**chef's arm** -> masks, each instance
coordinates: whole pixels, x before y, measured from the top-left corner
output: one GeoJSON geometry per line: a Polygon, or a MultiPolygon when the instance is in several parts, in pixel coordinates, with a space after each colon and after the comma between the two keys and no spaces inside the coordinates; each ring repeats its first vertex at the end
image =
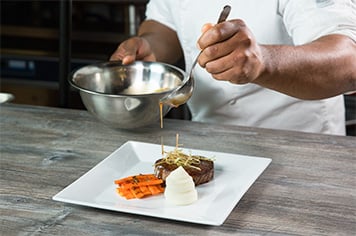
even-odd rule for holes
{"type": "Polygon", "coordinates": [[[347,92],[356,90],[356,42],[347,36],[336,34],[322,37],[314,41],[300,46],[284,45],[262,45],[258,44],[254,36],[250,30],[242,20],[232,20],[215,25],[205,25],[203,28],[203,33],[198,41],[198,45],[203,50],[199,58],[199,64],[205,68],[215,79],[229,81],[237,84],[254,83],[283,93],[291,96],[303,99],[320,99],[330,97],[347,92]]]}
{"type": "Polygon", "coordinates": [[[151,20],[147,20],[149,21],[144,21],[141,25],[139,29],[139,36],[145,38],[149,43],[156,56],[157,60],[163,62],[170,63],[174,63],[178,61],[183,55],[182,49],[176,33],[175,31],[168,27],[158,22],[151,20]]]}
{"type": "Polygon", "coordinates": [[[326,98],[356,90],[356,44],[353,40],[346,36],[334,34],[322,37],[310,43],[299,46],[261,46],[262,55],[265,67],[264,72],[253,82],[260,85],[289,95],[303,99],[319,99],[326,98]]]}
{"type": "Polygon", "coordinates": [[[158,61],[172,64],[178,61],[183,55],[182,51],[176,32],[170,28],[158,22],[151,20],[147,20],[142,23],[139,28],[138,36],[130,38],[121,43],[111,57],[110,60],[122,60],[124,64],[128,64],[136,60],[158,61]]]}

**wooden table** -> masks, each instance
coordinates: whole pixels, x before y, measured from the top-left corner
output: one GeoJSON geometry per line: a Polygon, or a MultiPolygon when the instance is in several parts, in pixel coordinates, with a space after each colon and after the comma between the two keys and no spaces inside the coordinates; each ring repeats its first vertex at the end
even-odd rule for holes
{"type": "Polygon", "coordinates": [[[0,106],[0,123],[1,141],[0,148],[1,160],[0,235],[188,235],[354,235],[356,229],[356,138],[242,127],[222,126],[166,119],[164,129],[159,129],[159,124],[136,131],[125,131],[112,129],[99,123],[85,111],[8,104],[0,106]],[[240,201],[222,226],[208,226],[103,210],[53,201],[52,197],[57,193],[89,170],[128,140],[148,142],[160,144],[160,135],[173,138],[165,144],[174,145],[175,133],[180,133],[180,141],[188,148],[269,157],[273,161],[240,201]]]}

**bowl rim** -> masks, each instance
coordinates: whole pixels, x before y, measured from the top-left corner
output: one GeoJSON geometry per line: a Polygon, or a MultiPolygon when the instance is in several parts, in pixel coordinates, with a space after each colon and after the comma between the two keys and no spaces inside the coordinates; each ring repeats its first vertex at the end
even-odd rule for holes
{"type": "Polygon", "coordinates": [[[160,92],[151,93],[133,94],[112,94],[94,91],[80,86],[73,81],[74,77],[75,74],[80,70],[87,67],[97,67],[105,65],[114,65],[116,64],[122,66],[131,66],[135,64],[147,65],[152,64],[158,64],[160,65],[169,67],[177,71],[183,75],[182,83],[186,78],[188,76],[186,72],[180,68],[176,66],[167,63],[150,61],[142,61],[138,60],[126,65],[122,65],[122,61],[103,61],[86,65],[75,69],[69,74],[68,79],[69,84],[80,91],[81,92],[85,92],[91,94],[104,96],[111,97],[140,97],[150,95],[160,95],[169,93],[178,88],[179,88],[179,86],[171,89],[160,92]]]}

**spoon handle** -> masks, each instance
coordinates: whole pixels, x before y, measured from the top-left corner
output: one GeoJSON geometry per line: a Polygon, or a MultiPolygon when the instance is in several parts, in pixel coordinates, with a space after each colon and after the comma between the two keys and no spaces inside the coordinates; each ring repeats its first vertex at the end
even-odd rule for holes
{"type": "Polygon", "coordinates": [[[217,23],[220,23],[226,20],[231,10],[231,6],[227,5],[225,6],[224,7],[222,12],[221,12],[217,23]]]}
{"type": "MultiPolygon", "coordinates": [[[[230,13],[231,9],[231,6],[227,5],[226,4],[221,12],[219,17],[217,23],[218,24],[225,21],[230,13]]],[[[199,55],[200,57],[201,52],[200,52],[193,62],[190,72],[190,77],[191,77],[193,69],[197,63],[198,61],[199,55]]]]}

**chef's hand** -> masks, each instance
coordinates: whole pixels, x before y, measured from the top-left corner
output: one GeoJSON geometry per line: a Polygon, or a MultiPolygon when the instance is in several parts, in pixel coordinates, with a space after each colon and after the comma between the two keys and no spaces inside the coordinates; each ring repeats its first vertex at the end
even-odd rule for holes
{"type": "Polygon", "coordinates": [[[135,61],[135,60],[152,61],[156,61],[156,58],[152,50],[150,45],[146,39],[142,37],[132,37],[121,43],[116,50],[111,56],[110,59],[111,61],[116,60],[121,60],[123,64],[129,64],[135,61]]]}
{"type": "Polygon", "coordinates": [[[216,25],[208,24],[204,25],[202,29],[202,34],[198,41],[198,45],[202,51],[198,61],[200,65],[206,69],[215,79],[229,81],[238,84],[243,84],[252,82],[260,76],[264,72],[265,68],[262,52],[262,48],[258,45],[254,36],[242,20],[230,20],[216,25]]]}

